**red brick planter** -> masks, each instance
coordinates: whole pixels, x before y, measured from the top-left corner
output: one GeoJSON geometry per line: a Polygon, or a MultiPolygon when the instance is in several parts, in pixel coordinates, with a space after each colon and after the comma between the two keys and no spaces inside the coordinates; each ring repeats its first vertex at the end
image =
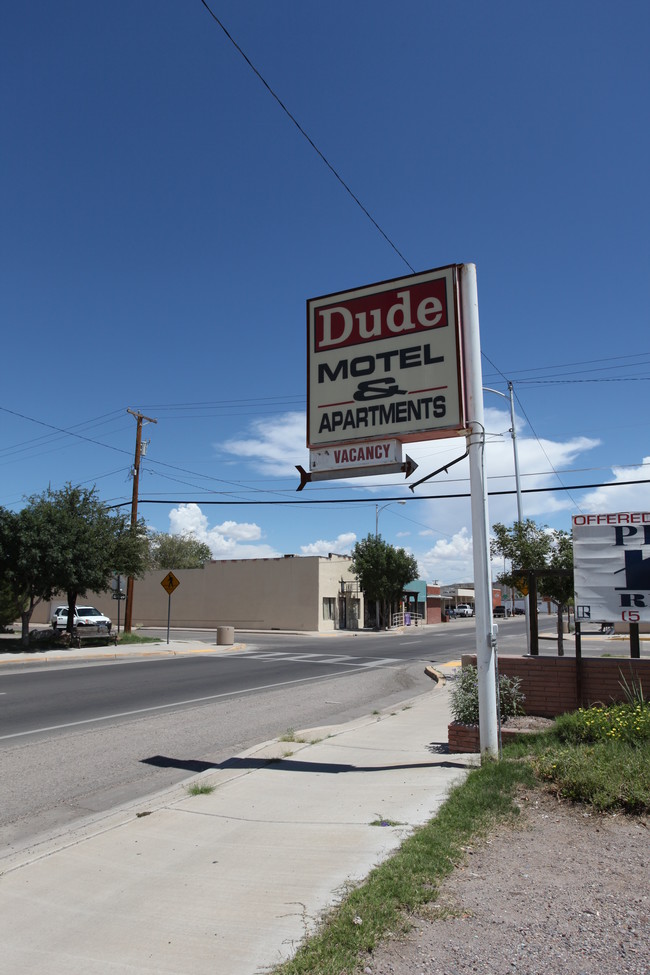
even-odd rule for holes
{"type": "MultiPolygon", "coordinates": [[[[479,725],[467,725],[457,722],[452,722],[448,727],[448,745],[450,753],[480,753],[479,725]]],[[[509,729],[501,727],[501,740],[503,745],[513,742],[519,735],[532,733],[524,729],[509,729]]]]}

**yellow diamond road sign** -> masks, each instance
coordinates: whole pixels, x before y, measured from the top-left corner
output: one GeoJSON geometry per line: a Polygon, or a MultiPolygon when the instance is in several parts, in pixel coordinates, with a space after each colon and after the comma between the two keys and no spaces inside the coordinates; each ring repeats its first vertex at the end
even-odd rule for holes
{"type": "Polygon", "coordinates": [[[160,583],[170,596],[179,585],[179,581],[175,575],[170,571],[164,578],[160,583]]]}

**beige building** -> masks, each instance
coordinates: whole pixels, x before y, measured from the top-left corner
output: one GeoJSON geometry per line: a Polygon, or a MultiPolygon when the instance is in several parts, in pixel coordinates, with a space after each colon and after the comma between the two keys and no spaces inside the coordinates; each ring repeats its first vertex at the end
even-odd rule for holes
{"type": "MultiPolygon", "coordinates": [[[[169,600],[171,597],[171,626],[176,627],[215,628],[219,626],[232,626],[236,629],[266,630],[279,629],[326,632],[338,629],[355,629],[363,625],[364,611],[363,595],[350,569],[351,559],[347,556],[332,554],[326,557],[289,555],[273,559],[249,559],[209,562],[199,569],[172,569],[180,583],[170,598],[161,584],[169,572],[156,569],[135,582],[132,626],[167,626],[169,600]]],[[[79,604],[95,605],[117,622],[117,603],[108,594],[90,594],[78,600],[79,604]]],[[[33,622],[47,622],[55,606],[65,602],[65,598],[39,605],[34,613],[33,622]]],[[[124,618],[124,602],[120,605],[120,616],[124,618]]]]}

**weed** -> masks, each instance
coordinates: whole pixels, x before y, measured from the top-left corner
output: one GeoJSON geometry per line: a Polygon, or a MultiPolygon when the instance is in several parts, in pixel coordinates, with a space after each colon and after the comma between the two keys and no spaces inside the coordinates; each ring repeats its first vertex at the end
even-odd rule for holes
{"type": "Polygon", "coordinates": [[[213,785],[197,783],[188,787],[187,791],[190,795],[194,796],[199,795],[204,795],[211,794],[215,790],[215,786],[213,785]]]}
{"type": "Polygon", "coordinates": [[[647,704],[642,685],[641,679],[633,675],[628,682],[621,670],[618,670],[621,678],[619,684],[623,691],[627,703],[634,706],[638,705],[643,706],[647,704]]]}
{"type": "Polygon", "coordinates": [[[371,826],[385,827],[392,826],[390,827],[405,825],[404,823],[384,817],[377,813],[377,818],[370,823],[371,826]]]}
{"type": "Polygon", "coordinates": [[[306,739],[297,737],[296,735],[295,728],[289,727],[283,735],[279,739],[280,743],[281,742],[304,743],[306,739]]]}

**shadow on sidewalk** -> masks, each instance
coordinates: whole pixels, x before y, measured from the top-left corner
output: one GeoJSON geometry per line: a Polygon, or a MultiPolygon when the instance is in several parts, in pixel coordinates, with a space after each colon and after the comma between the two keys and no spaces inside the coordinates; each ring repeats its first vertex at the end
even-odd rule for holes
{"type": "Polygon", "coordinates": [[[299,772],[337,774],[351,772],[381,772],[414,769],[446,769],[450,768],[465,769],[467,764],[460,762],[442,761],[380,766],[360,766],[348,764],[312,762],[300,761],[287,758],[263,759],[234,757],[219,763],[213,763],[189,759],[180,759],[159,755],[140,760],[142,763],[157,767],[183,769],[194,774],[212,770],[236,770],[249,771],[268,768],[286,772],[299,772]]]}

